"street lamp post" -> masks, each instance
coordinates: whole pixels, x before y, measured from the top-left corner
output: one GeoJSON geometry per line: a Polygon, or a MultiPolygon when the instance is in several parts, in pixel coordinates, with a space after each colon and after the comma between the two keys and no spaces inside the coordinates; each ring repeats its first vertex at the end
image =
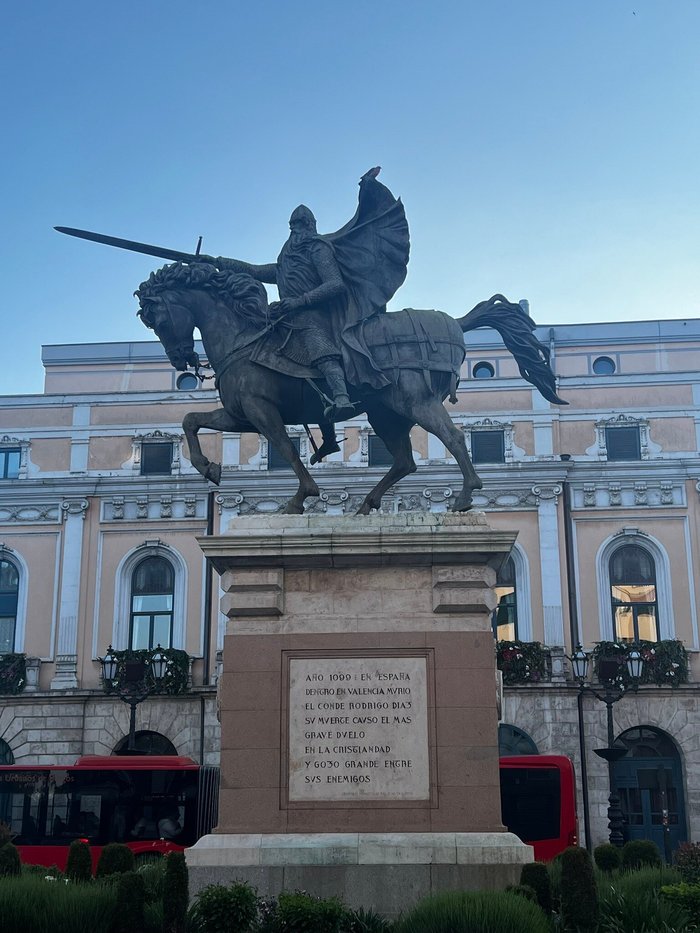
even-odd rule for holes
{"type": "Polygon", "coordinates": [[[589,658],[579,644],[574,654],[570,659],[574,676],[581,693],[589,693],[606,705],[607,727],[607,748],[593,749],[597,755],[608,762],[609,795],[608,818],[609,840],[612,845],[622,847],[624,843],[623,829],[624,821],[619,798],[615,788],[614,771],[614,764],[626,754],[626,749],[614,747],[613,705],[621,699],[629,689],[636,690],[642,674],[643,660],[637,647],[633,645],[626,658],[626,666],[632,686],[628,688],[617,680],[620,670],[620,662],[614,658],[600,658],[598,671],[600,683],[600,689],[587,682],[589,658]]]}
{"type": "Polygon", "coordinates": [[[104,658],[100,659],[104,680],[112,684],[118,697],[130,706],[130,721],[127,754],[136,754],[135,734],[136,730],[136,707],[142,702],[157,691],[164,678],[169,663],[160,643],[151,658],[150,669],[154,686],[149,685],[146,677],[148,664],[140,658],[124,659],[120,673],[119,662],[110,645],[104,658]]]}

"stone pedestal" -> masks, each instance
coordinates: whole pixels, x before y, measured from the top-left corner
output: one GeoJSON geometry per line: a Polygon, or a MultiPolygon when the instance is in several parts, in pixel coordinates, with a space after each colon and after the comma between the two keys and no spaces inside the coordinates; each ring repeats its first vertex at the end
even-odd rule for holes
{"type": "Polygon", "coordinates": [[[439,515],[408,513],[365,517],[281,516],[237,518],[224,535],[199,539],[223,579],[222,611],[229,617],[220,690],[222,742],[219,826],[187,852],[193,891],[213,880],[250,879],[264,895],[298,887],[324,895],[337,894],[351,904],[390,914],[434,890],[501,886],[518,879],[521,864],[532,859],[532,850],[503,829],[500,818],[495,661],[490,623],[496,571],[511,549],[515,534],[491,530],[481,513],[439,515]]]}

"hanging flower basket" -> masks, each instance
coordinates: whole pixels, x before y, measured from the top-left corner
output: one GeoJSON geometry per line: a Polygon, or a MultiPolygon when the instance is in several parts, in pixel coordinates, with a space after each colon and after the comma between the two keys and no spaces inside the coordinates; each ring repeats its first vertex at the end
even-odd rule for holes
{"type": "Polygon", "coordinates": [[[117,662],[117,675],[114,681],[103,680],[103,687],[106,694],[115,694],[119,692],[118,684],[124,682],[126,663],[130,661],[141,661],[144,666],[144,676],[141,682],[148,692],[166,695],[178,695],[189,691],[189,656],[185,651],[171,648],[164,649],[160,649],[167,661],[165,674],[161,681],[157,682],[153,675],[151,667],[153,656],[158,649],[150,650],[129,650],[119,651],[111,650],[117,662]]]}
{"type": "Polygon", "coordinates": [[[497,666],[503,675],[503,681],[505,685],[533,683],[539,683],[547,679],[550,656],[550,650],[538,642],[506,641],[497,641],[497,666]]]}
{"type": "Polygon", "coordinates": [[[0,655],[0,695],[15,695],[21,693],[26,684],[26,660],[24,654],[13,654],[0,655]]]}
{"type": "MultiPolygon", "coordinates": [[[[688,682],[689,672],[688,654],[682,642],[678,640],[663,640],[658,642],[642,641],[637,643],[643,662],[642,675],[640,683],[676,687],[688,682]]],[[[601,659],[616,659],[619,664],[619,671],[612,681],[625,688],[629,687],[631,683],[626,663],[627,656],[632,647],[630,643],[604,641],[597,644],[592,653],[595,679],[599,681],[599,665],[601,659]]]]}

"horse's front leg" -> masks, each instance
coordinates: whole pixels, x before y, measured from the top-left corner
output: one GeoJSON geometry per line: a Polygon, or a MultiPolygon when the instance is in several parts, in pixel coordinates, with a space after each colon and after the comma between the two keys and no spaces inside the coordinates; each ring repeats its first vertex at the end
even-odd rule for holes
{"type": "Polygon", "coordinates": [[[307,497],[315,497],[320,495],[319,488],[302,462],[286,431],[282,417],[272,403],[266,403],[263,399],[248,400],[244,414],[277,450],[289,463],[299,480],[298,490],[288,502],[283,510],[285,514],[302,514],[304,510],[304,502],[307,497]]]}
{"type": "Polygon", "coordinates": [[[198,436],[198,431],[203,428],[219,431],[235,431],[239,429],[236,421],[222,408],[208,412],[200,413],[192,412],[187,414],[183,420],[183,428],[187,440],[191,463],[205,478],[219,486],[221,477],[221,465],[211,461],[203,454],[198,436]]]}

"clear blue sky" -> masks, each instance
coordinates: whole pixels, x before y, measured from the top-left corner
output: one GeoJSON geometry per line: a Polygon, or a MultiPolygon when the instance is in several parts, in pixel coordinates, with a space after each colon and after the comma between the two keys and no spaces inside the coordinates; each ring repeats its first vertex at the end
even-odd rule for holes
{"type": "Polygon", "coordinates": [[[301,200],[313,208],[322,233],[339,228],[355,211],[358,177],[373,164],[383,166],[381,178],[405,202],[413,241],[408,278],[390,306],[436,307],[456,315],[497,291],[514,300],[527,297],[538,323],[687,317],[700,315],[698,272],[700,268],[700,55],[699,0],[431,0],[285,0],[118,0],[27,0],[5,8],[0,44],[2,77],[2,355],[0,393],[41,392],[40,344],[151,339],[136,317],[132,293],[159,261],[58,235],[53,225],[80,227],[190,251],[202,233],[204,251],[261,262],[274,260],[287,234],[288,214],[301,200]]]}

